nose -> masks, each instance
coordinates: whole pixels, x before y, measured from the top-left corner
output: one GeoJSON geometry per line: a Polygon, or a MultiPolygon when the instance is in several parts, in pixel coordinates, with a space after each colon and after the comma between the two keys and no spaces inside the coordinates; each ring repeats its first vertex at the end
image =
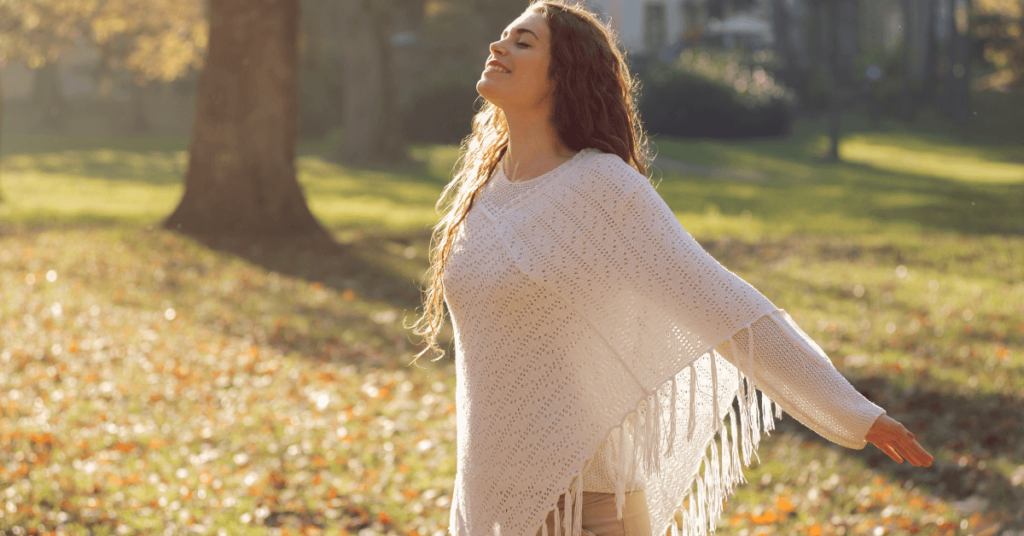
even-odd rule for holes
{"type": "Polygon", "coordinates": [[[491,43],[489,49],[492,55],[497,56],[506,54],[505,45],[504,47],[503,41],[499,40],[491,43]]]}

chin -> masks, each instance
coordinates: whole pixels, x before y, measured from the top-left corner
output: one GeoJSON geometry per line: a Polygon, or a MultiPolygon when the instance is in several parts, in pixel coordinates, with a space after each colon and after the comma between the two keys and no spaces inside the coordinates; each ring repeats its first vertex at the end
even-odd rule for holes
{"type": "Polygon", "coordinates": [[[476,84],[476,89],[480,95],[491,103],[497,106],[500,100],[499,93],[494,86],[493,82],[482,77],[476,84]]]}

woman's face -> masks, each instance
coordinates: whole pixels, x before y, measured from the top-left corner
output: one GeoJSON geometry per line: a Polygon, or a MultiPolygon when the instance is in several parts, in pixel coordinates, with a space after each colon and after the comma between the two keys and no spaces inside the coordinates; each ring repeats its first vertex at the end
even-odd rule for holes
{"type": "Polygon", "coordinates": [[[541,13],[529,10],[510,24],[503,33],[500,40],[490,44],[490,55],[481,77],[476,86],[479,93],[491,103],[505,110],[516,108],[536,109],[544,106],[550,101],[553,85],[548,76],[550,61],[550,32],[546,21],[541,13]]]}

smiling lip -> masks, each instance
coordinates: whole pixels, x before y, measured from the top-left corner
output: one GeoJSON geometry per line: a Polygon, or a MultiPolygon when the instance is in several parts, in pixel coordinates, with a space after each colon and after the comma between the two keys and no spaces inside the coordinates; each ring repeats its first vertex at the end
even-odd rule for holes
{"type": "Polygon", "coordinates": [[[507,68],[504,64],[501,63],[496,60],[492,60],[488,62],[487,61],[486,67],[498,67],[508,72],[511,72],[511,70],[507,68]]]}

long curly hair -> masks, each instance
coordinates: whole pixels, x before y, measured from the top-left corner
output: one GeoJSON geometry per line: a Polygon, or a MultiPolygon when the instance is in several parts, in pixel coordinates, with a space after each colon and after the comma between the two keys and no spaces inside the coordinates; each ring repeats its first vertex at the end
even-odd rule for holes
{"type": "MultiPolygon", "coordinates": [[[[595,148],[603,152],[616,154],[640,173],[646,175],[650,159],[646,134],[642,127],[636,104],[639,85],[631,74],[612,30],[595,15],[581,5],[564,0],[533,0],[528,10],[542,13],[551,33],[549,78],[554,84],[551,121],[561,142],[572,151],[595,148]]],[[[463,141],[453,180],[445,187],[436,207],[442,217],[433,232],[422,316],[413,326],[415,333],[424,337],[426,346],[413,361],[432,350],[441,358],[444,354],[438,343],[439,333],[444,324],[444,270],[459,228],[472,207],[478,191],[493,174],[509,143],[507,124],[501,109],[486,100],[474,117],[472,133],[463,141]]]]}

